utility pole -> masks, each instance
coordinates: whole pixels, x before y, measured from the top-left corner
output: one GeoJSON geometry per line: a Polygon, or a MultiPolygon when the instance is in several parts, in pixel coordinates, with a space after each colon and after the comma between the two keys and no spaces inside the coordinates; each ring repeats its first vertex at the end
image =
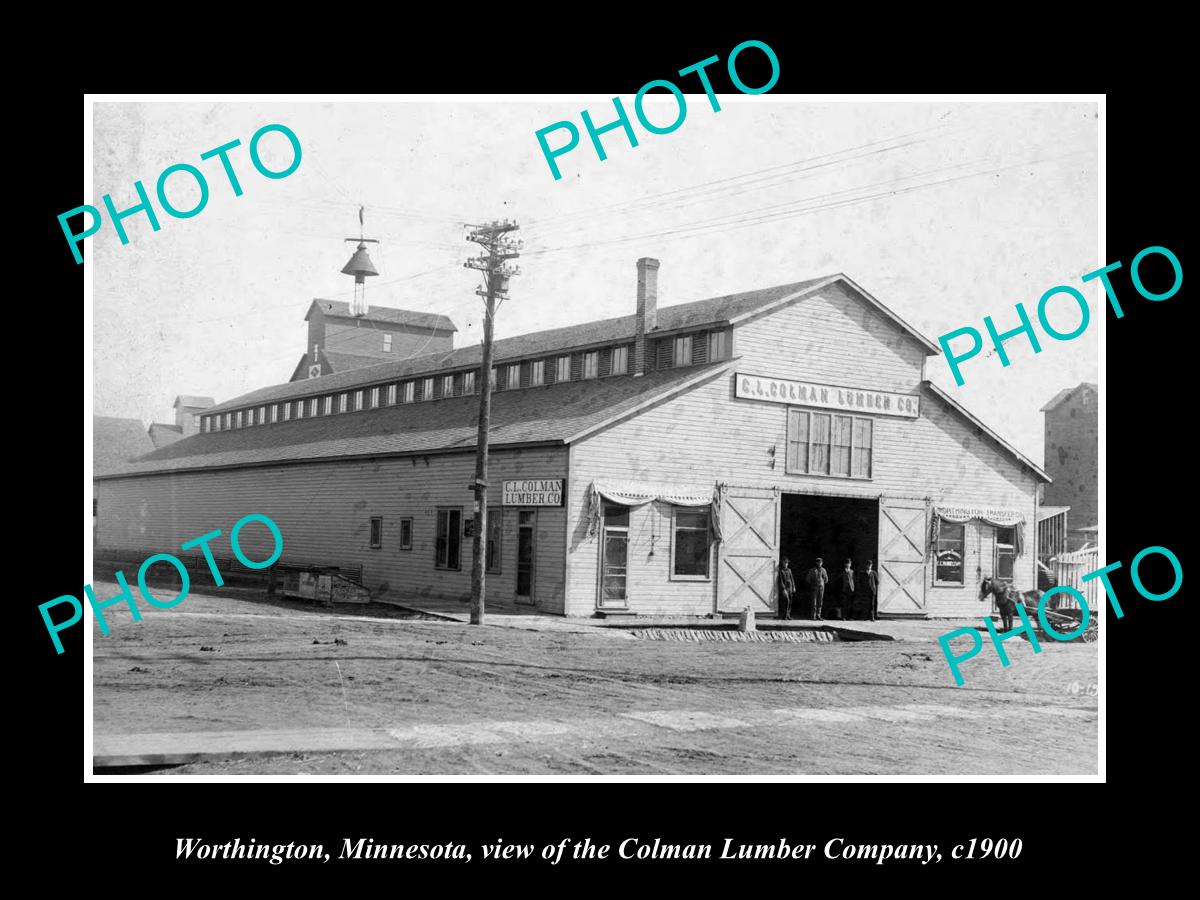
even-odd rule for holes
{"type": "Polygon", "coordinates": [[[517,269],[508,266],[507,261],[519,257],[516,249],[520,244],[509,240],[504,236],[518,228],[515,223],[506,220],[473,227],[467,239],[481,245],[488,255],[469,259],[463,266],[484,272],[485,288],[475,292],[485,299],[484,333],[481,365],[477,381],[480,386],[480,398],[475,479],[470,488],[474,493],[474,519],[471,608],[470,623],[474,625],[484,624],[487,535],[488,449],[490,421],[493,330],[497,299],[503,300],[507,293],[509,278],[519,273],[517,269]]]}

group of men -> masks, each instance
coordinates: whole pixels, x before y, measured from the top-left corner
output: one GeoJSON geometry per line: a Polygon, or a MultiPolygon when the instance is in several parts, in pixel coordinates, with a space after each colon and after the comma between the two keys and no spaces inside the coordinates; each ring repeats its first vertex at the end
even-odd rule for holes
{"type": "MultiPolygon", "coordinates": [[[[867,561],[865,571],[856,579],[851,560],[846,559],[843,568],[834,581],[830,593],[832,598],[830,606],[838,612],[838,618],[846,619],[854,618],[876,620],[878,579],[871,560],[867,561]]],[[[804,575],[802,581],[810,597],[813,620],[823,620],[826,590],[831,580],[821,558],[817,558],[813,566],[804,575]]],[[[779,619],[791,619],[797,588],[788,558],[783,557],[778,572],[779,619]]]]}

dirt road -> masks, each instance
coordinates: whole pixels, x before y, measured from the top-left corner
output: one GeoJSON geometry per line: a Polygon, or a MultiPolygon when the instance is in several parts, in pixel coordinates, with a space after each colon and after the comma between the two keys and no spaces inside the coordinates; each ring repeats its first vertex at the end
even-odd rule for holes
{"type": "MultiPolygon", "coordinates": [[[[329,613],[213,595],[193,594],[175,610],[146,612],[141,624],[112,607],[109,636],[94,635],[94,718],[96,735],[228,732],[358,733],[381,736],[383,749],[282,753],[238,759],[208,759],[164,771],[185,774],[963,774],[1096,773],[1097,761],[1097,699],[1086,691],[1096,681],[1097,644],[1046,645],[1037,656],[1024,641],[1009,642],[1012,665],[1003,670],[990,650],[965,666],[966,686],[957,689],[932,635],[952,626],[932,625],[927,640],[850,643],[688,643],[638,640],[596,628],[595,633],[542,632],[407,618],[387,606],[329,613]]],[[[117,586],[96,584],[97,596],[112,596],[117,586]]]]}

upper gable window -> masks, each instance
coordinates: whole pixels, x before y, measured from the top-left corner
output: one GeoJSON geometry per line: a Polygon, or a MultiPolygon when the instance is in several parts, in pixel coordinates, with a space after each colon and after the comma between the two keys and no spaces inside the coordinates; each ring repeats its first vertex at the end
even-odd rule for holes
{"type": "Polygon", "coordinates": [[[392,335],[384,333],[383,338],[383,348],[385,352],[390,352],[392,349],[392,335]]]}
{"type": "Polygon", "coordinates": [[[688,335],[675,338],[674,344],[673,365],[676,367],[692,365],[692,336],[688,335]]]}

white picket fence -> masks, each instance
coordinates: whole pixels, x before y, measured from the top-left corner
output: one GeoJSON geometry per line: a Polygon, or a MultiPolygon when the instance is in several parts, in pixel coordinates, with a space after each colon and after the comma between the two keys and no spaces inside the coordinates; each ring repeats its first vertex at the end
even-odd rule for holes
{"type": "MultiPolygon", "coordinates": [[[[1072,587],[1082,593],[1090,609],[1094,611],[1103,600],[1103,586],[1099,578],[1086,582],[1082,582],[1082,576],[1098,569],[1098,548],[1093,547],[1073,552],[1061,554],[1051,560],[1051,567],[1058,584],[1072,587]]],[[[1050,600],[1051,608],[1077,607],[1077,602],[1069,594],[1057,594],[1050,600]]]]}

